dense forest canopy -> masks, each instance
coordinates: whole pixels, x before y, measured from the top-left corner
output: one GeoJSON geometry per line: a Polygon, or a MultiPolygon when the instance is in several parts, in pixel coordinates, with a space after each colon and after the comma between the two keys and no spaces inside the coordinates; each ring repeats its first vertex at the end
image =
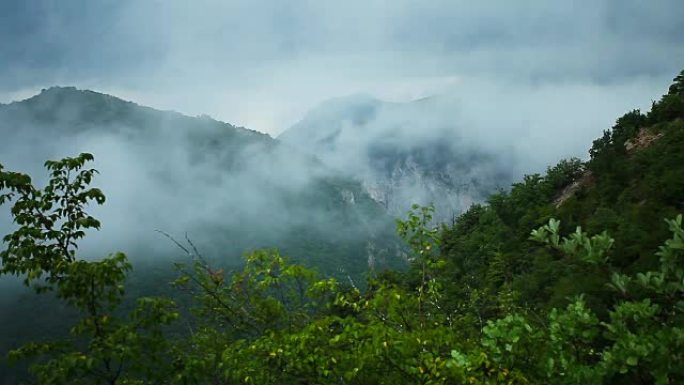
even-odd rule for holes
{"type": "Polygon", "coordinates": [[[88,229],[98,229],[101,223],[88,213],[89,204],[105,204],[105,193],[89,186],[98,173],[86,165],[94,159],[90,153],[45,163],[51,179],[45,188],[36,187],[29,176],[0,168],[0,203],[9,205],[17,230],[4,237],[1,274],[18,276],[40,296],[55,295],[79,315],[67,339],[35,341],[9,352],[10,361],[30,360],[30,383],[53,384],[676,384],[684,382],[684,232],[681,213],[684,207],[684,70],[661,99],[645,114],[637,110],[625,114],[591,146],[589,161],[564,160],[541,174],[529,175],[506,191],[491,195],[484,204],[475,205],[448,224],[434,227],[432,208],[416,206],[396,226],[409,251],[409,271],[372,271],[365,286],[329,278],[301,264],[294,264],[274,249],[247,253],[243,269],[229,275],[199,253],[191,239],[173,241],[187,256],[187,263],[176,265],[175,298],[139,297],[131,304],[124,302],[126,276],[132,267],[124,254],[118,253],[96,260],[80,258],[77,245],[88,229]]]}

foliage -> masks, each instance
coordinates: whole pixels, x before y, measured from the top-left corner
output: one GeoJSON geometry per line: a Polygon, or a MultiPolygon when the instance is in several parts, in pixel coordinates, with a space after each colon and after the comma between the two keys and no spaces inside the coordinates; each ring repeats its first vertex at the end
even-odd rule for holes
{"type": "MultiPolygon", "coordinates": [[[[73,328],[71,340],[29,344],[9,354],[15,359],[37,356],[45,358],[31,369],[38,384],[125,384],[144,383],[195,384],[246,383],[386,384],[401,383],[434,384],[620,383],[644,381],[667,385],[684,379],[680,363],[684,335],[681,330],[684,269],[681,264],[684,236],[681,217],[667,222],[674,236],[659,249],[660,269],[631,276],[614,272],[610,284],[620,299],[604,322],[589,309],[581,296],[561,310],[553,309],[541,318],[529,309],[511,308],[503,317],[488,319],[475,334],[463,333],[472,328],[466,315],[474,309],[450,309],[442,273],[446,262],[439,257],[440,229],[430,227],[432,208],[414,206],[406,221],[398,221],[398,233],[406,240],[414,266],[421,273],[418,282],[401,284],[379,278],[371,279],[366,292],[320,277],[316,272],[288,261],[275,250],[262,250],[247,254],[244,268],[227,279],[224,271],[213,269],[188,239],[188,247],[177,243],[189,256],[192,265],[177,265],[179,276],[174,285],[194,295],[188,320],[189,332],[171,338],[164,329],[181,315],[172,300],[142,297],[128,317],[119,317],[114,313],[123,295],[123,281],[131,266],[121,252],[96,262],[76,258],[75,253],[54,256],[56,270],[42,272],[45,277],[57,277],[45,282],[62,300],[80,311],[83,317],[73,328]]],[[[614,240],[606,234],[589,236],[579,228],[567,238],[560,235],[560,222],[554,219],[532,232],[530,238],[576,260],[580,264],[605,265],[614,240]]],[[[31,243],[26,243],[27,250],[17,248],[15,254],[31,258],[31,243]]]]}
{"type": "Polygon", "coordinates": [[[55,291],[58,297],[81,314],[82,318],[71,330],[72,339],[43,343],[31,343],[10,353],[10,358],[45,357],[30,369],[40,384],[105,384],[134,383],[137,378],[161,378],[166,375],[160,354],[167,345],[161,328],[178,317],[172,300],[149,298],[138,298],[137,305],[127,318],[121,319],[113,313],[121,301],[124,291],[123,282],[131,267],[124,254],[118,253],[98,261],[81,260],[76,257],[77,240],[85,236],[85,228],[99,228],[99,221],[85,213],[85,205],[92,200],[100,204],[104,203],[104,195],[97,189],[87,187],[96,171],[91,169],[82,169],[85,163],[93,159],[91,154],[82,154],[78,157],[46,162],[52,178],[44,190],[36,189],[28,175],[0,170],[0,190],[10,190],[0,196],[4,202],[15,200],[11,212],[20,229],[4,238],[8,248],[0,254],[3,274],[23,275],[25,284],[33,284],[37,292],[55,291]]]}
{"type": "Polygon", "coordinates": [[[99,204],[103,204],[106,198],[98,188],[87,188],[96,172],[92,169],[82,169],[86,161],[94,160],[92,155],[85,153],[75,158],[66,158],[60,161],[49,161],[44,164],[51,173],[51,179],[47,187],[41,190],[34,187],[28,175],[12,172],[4,172],[0,164],[0,191],[9,190],[0,195],[0,204],[15,200],[11,210],[15,223],[20,226],[15,232],[4,237],[3,241],[7,243],[7,249],[1,252],[2,268],[0,273],[26,276],[24,282],[28,285],[47,274],[46,280],[49,284],[59,281],[68,264],[75,260],[76,241],[85,236],[85,230],[89,228],[100,228],[100,223],[84,211],[84,206],[90,201],[95,201],[99,204]]]}

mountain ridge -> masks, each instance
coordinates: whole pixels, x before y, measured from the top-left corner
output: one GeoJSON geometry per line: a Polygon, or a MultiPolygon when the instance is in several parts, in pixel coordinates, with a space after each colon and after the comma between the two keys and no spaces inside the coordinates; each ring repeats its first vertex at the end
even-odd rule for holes
{"type": "MultiPolygon", "coordinates": [[[[337,270],[334,258],[325,259],[327,254],[336,255],[335,248],[363,250],[369,237],[387,237],[391,221],[354,180],[337,174],[311,155],[294,151],[269,135],[204,116],[193,117],[174,111],[159,110],[96,91],[56,86],[23,100],[0,106],[0,131],[6,139],[0,147],[5,159],[24,159],[19,164],[32,164],[36,170],[43,161],[85,151],[96,153],[96,167],[101,166],[102,178],[109,178],[105,183],[105,190],[113,190],[123,207],[134,207],[145,228],[160,228],[181,221],[170,230],[180,232],[203,228],[200,232],[204,238],[195,241],[211,243],[222,232],[229,231],[236,244],[228,248],[239,254],[243,250],[279,244],[284,239],[294,239],[285,250],[300,258],[312,260],[325,270],[337,270]],[[379,226],[384,230],[352,231],[342,229],[355,223],[368,223],[372,227],[379,226]],[[169,214],[175,210],[181,219],[173,219],[169,214]],[[332,234],[348,234],[348,237],[333,238],[332,234]]],[[[355,275],[363,273],[365,264],[351,263],[355,275]]],[[[226,247],[211,248],[213,254],[226,247]]],[[[119,218],[120,225],[127,223],[125,218],[119,218]]]]}
{"type": "Polygon", "coordinates": [[[133,109],[141,110],[147,113],[156,114],[170,114],[185,119],[207,119],[213,122],[222,124],[233,129],[243,130],[257,135],[274,139],[269,135],[256,130],[236,125],[216,119],[208,115],[204,114],[193,116],[174,110],[160,109],[143,105],[131,100],[127,100],[108,93],[97,91],[90,89],[81,89],[74,86],[59,86],[55,85],[43,89],[38,93],[24,99],[12,101],[6,104],[0,103],[0,107],[29,106],[39,110],[43,104],[53,104],[52,109],[56,103],[76,103],[85,101],[89,102],[96,101],[99,105],[109,104],[118,110],[133,109]]]}

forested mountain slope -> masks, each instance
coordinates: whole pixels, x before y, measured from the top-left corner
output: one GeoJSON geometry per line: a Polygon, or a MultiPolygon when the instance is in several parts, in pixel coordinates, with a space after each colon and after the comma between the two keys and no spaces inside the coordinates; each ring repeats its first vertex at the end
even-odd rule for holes
{"type": "Polygon", "coordinates": [[[514,184],[511,190],[489,196],[486,205],[475,205],[445,230],[443,252],[454,280],[453,288],[462,295],[464,289],[470,296],[480,292],[495,293],[504,289],[516,291],[523,301],[540,306],[559,306],[570,296],[586,292],[597,310],[605,311],[610,303],[604,282],[613,271],[635,272],[653,268],[659,261],[653,254],[669,232],[663,218],[671,218],[684,210],[684,95],[681,88],[684,81],[680,74],[667,94],[646,114],[635,109],[618,119],[613,127],[593,143],[590,160],[585,163],[575,160],[564,161],[549,169],[545,175],[529,175],[521,182],[514,184]],[[608,266],[580,266],[560,256],[543,252],[529,240],[529,230],[545,224],[551,217],[561,220],[563,232],[570,232],[578,225],[591,234],[606,231],[615,238],[615,246],[610,253],[608,266]]]}

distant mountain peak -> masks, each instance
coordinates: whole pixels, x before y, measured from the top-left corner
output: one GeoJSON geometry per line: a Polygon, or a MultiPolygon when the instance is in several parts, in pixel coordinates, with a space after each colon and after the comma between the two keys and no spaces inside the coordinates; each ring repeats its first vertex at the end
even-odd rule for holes
{"type": "Polygon", "coordinates": [[[344,125],[361,126],[374,118],[385,103],[369,94],[361,93],[326,100],[308,112],[301,121],[279,134],[278,139],[293,144],[301,143],[305,137],[318,143],[327,143],[334,139],[341,131],[344,125]],[[331,123],[326,125],[321,125],[321,121],[331,123]]]}
{"type": "Polygon", "coordinates": [[[330,99],[325,101],[307,113],[301,122],[324,119],[328,119],[333,117],[340,118],[360,119],[367,115],[372,114],[377,108],[381,106],[384,102],[368,94],[361,93],[330,99]]]}
{"type": "Polygon", "coordinates": [[[123,106],[143,108],[147,108],[130,101],[125,100],[108,94],[90,90],[80,89],[73,86],[53,86],[41,89],[40,93],[23,100],[13,102],[12,104],[19,104],[29,106],[42,106],[44,109],[61,107],[69,105],[84,106],[98,104],[113,106],[123,106]]]}
{"type": "Polygon", "coordinates": [[[86,89],[80,89],[74,86],[53,86],[41,89],[41,92],[22,101],[27,101],[36,99],[57,98],[65,98],[63,99],[88,97],[93,98],[99,98],[122,102],[123,103],[128,103],[135,104],[135,103],[104,93],[99,92],[86,89]]]}

